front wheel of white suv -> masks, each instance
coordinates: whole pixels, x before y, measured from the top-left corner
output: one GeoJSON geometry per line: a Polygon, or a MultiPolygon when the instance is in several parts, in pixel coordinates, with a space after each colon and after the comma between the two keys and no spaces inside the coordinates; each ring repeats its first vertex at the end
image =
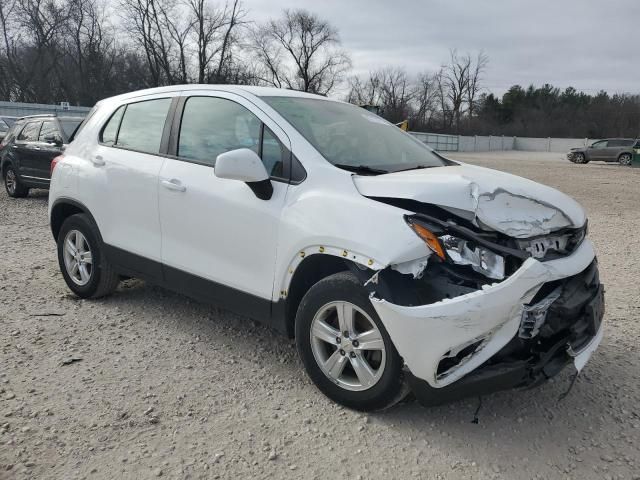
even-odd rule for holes
{"type": "Polygon", "coordinates": [[[57,241],[58,258],[60,269],[69,288],[77,295],[82,298],[98,298],[112,293],[116,288],[119,282],[119,277],[114,270],[104,255],[99,232],[97,227],[87,214],[76,214],[69,217],[64,221],[58,234],[57,241]]]}
{"type": "Polygon", "coordinates": [[[296,318],[296,342],[299,354],[310,378],[325,395],[338,403],[356,410],[372,411],[385,409],[400,401],[407,393],[403,380],[402,369],[403,362],[371,303],[367,292],[351,272],[341,272],[325,278],[313,286],[302,299],[296,318]]]}

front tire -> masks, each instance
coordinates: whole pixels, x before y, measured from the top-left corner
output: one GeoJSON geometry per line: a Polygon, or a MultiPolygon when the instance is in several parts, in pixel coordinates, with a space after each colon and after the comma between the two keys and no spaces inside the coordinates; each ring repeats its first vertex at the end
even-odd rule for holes
{"type": "Polygon", "coordinates": [[[3,174],[3,178],[5,186],[6,191],[9,196],[15,198],[23,198],[27,196],[29,192],[29,188],[23,185],[18,176],[13,166],[10,164],[4,168],[3,174]]]}
{"type": "Polygon", "coordinates": [[[620,165],[625,166],[630,166],[632,162],[632,155],[628,153],[623,153],[618,157],[618,161],[620,165]]]}
{"type": "Polygon", "coordinates": [[[574,163],[579,164],[585,164],[589,162],[587,161],[584,153],[577,153],[575,154],[574,155],[574,163]]]}
{"type": "Polygon", "coordinates": [[[60,269],[69,288],[78,296],[82,298],[97,298],[111,294],[116,288],[119,282],[119,277],[105,257],[98,228],[87,214],[76,214],[67,218],[63,223],[58,235],[57,242],[58,258],[60,269]]]}
{"type": "Polygon", "coordinates": [[[407,393],[403,380],[402,369],[403,362],[371,303],[367,292],[351,272],[342,272],[330,276],[316,283],[302,299],[296,318],[296,344],[307,373],[316,386],[328,397],[338,403],[355,410],[372,411],[385,409],[400,401],[407,393]]]}

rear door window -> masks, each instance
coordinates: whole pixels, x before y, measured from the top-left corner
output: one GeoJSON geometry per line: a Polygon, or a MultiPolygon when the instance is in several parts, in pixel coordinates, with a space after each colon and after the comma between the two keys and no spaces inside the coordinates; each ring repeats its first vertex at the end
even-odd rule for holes
{"type": "Polygon", "coordinates": [[[142,152],[154,154],[159,153],[162,136],[166,118],[171,102],[170,98],[150,100],[129,104],[126,107],[116,139],[116,145],[122,147],[142,152]]]}
{"type": "Polygon", "coordinates": [[[17,138],[18,141],[37,141],[41,123],[42,122],[38,121],[36,122],[31,122],[27,123],[20,133],[17,138]]]}

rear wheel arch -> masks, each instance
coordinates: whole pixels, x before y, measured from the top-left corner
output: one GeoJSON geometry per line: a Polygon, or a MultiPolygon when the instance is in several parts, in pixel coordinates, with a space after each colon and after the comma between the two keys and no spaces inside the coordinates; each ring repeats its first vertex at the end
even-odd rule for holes
{"type": "Polygon", "coordinates": [[[622,164],[627,165],[629,165],[631,162],[633,158],[633,156],[632,152],[626,151],[624,151],[620,153],[617,158],[617,162],[622,164]],[[620,159],[624,156],[628,156],[629,162],[630,163],[622,163],[620,159]]]}
{"type": "Polygon", "coordinates": [[[56,240],[63,224],[66,219],[73,215],[82,213],[88,215],[92,222],[97,226],[97,223],[88,208],[81,203],[71,199],[65,198],[60,198],[54,202],[50,216],[50,225],[53,236],[56,240]]]}

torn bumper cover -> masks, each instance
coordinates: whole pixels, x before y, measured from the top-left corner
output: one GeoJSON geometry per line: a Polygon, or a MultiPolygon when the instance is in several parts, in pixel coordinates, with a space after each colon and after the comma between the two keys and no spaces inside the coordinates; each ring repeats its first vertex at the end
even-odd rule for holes
{"type": "Polygon", "coordinates": [[[507,388],[533,386],[554,375],[572,361],[579,371],[597,347],[602,337],[601,321],[604,307],[603,288],[599,281],[594,251],[590,240],[585,240],[571,255],[544,262],[529,258],[506,280],[457,297],[419,306],[400,306],[372,296],[371,301],[410,371],[409,379],[415,394],[424,404],[437,404],[469,395],[486,393],[507,388]]]}

